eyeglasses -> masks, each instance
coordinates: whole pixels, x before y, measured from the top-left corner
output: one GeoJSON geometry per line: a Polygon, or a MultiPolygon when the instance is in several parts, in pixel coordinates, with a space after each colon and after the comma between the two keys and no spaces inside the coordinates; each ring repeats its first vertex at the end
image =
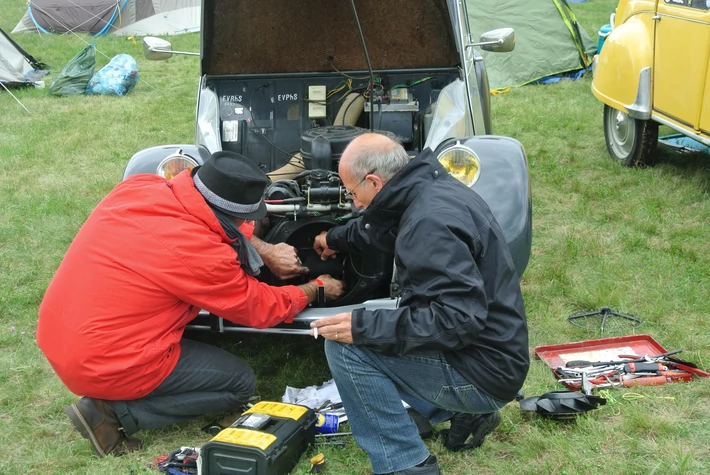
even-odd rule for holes
{"type": "Polygon", "coordinates": [[[345,197],[348,198],[352,198],[354,190],[356,189],[364,183],[369,175],[374,173],[377,170],[373,170],[369,172],[368,172],[353,188],[349,190],[345,189],[345,197]]]}

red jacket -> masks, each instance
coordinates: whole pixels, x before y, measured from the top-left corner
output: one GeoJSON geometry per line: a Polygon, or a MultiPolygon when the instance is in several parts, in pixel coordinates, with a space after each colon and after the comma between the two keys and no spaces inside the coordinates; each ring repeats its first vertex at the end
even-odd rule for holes
{"type": "MultiPolygon", "coordinates": [[[[38,344],[59,377],[72,392],[78,395],[111,400],[135,399],[147,395],[167,377],[177,363],[184,327],[202,308],[236,323],[258,328],[270,327],[284,321],[288,322],[307,305],[307,296],[296,286],[271,287],[244,273],[223,229],[194,184],[188,172],[183,172],[169,182],[155,175],[136,175],[120,183],[93,211],[73,241],[51,282],[40,305],[37,338],[38,344]]],[[[249,238],[254,228],[242,228],[249,238]]]]}

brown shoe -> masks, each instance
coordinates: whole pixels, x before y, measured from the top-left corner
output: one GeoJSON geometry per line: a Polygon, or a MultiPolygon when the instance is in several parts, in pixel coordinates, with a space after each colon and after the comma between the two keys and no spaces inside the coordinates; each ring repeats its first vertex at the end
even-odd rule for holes
{"type": "Polygon", "coordinates": [[[94,451],[101,457],[111,454],[116,455],[122,455],[130,451],[139,449],[142,445],[140,440],[126,436],[111,405],[105,400],[82,397],[78,402],[63,408],[74,426],[84,438],[88,439],[92,444],[94,451]]]}

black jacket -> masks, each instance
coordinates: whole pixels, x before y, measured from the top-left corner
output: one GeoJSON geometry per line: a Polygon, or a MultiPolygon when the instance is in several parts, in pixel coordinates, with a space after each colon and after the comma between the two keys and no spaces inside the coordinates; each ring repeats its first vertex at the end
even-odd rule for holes
{"type": "Polygon", "coordinates": [[[528,333],[519,279],[504,236],[486,204],[479,195],[447,173],[430,149],[426,149],[411,161],[384,186],[361,217],[327,232],[327,242],[330,249],[363,253],[371,246],[390,253],[394,250],[398,284],[402,290],[400,308],[369,311],[360,308],[352,312],[352,331],[354,343],[387,354],[404,355],[419,350],[443,350],[448,362],[481,391],[498,400],[511,401],[522,386],[529,367],[528,333]]]}

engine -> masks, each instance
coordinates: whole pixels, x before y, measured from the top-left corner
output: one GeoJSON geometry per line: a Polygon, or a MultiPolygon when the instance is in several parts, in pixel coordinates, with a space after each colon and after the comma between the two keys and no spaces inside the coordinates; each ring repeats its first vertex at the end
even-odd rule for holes
{"type": "Polygon", "coordinates": [[[313,249],[314,237],[336,225],[341,225],[359,216],[359,211],[347,196],[346,191],[336,170],[341,156],[348,143],[366,130],[352,126],[327,126],[307,130],[302,137],[300,153],[290,162],[291,170],[270,172],[272,183],[264,193],[268,215],[259,225],[257,230],[266,242],[274,244],[284,242],[295,247],[304,266],[309,268],[309,275],[283,282],[277,279],[266,270],[260,278],[271,285],[300,284],[326,273],[346,282],[345,296],[329,305],[348,305],[360,303],[369,299],[389,296],[389,288],[392,272],[392,256],[369,251],[366,256],[352,253],[340,253],[332,259],[323,262],[313,249]]]}

